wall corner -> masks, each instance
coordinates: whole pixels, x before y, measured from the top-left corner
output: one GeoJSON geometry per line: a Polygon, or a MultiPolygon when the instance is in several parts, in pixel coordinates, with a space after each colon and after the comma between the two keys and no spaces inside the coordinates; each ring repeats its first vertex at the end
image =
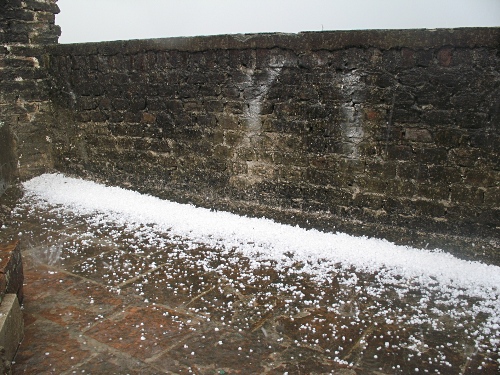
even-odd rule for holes
{"type": "Polygon", "coordinates": [[[55,24],[55,15],[60,12],[55,0],[5,0],[0,3],[0,74],[0,133],[2,141],[0,156],[0,193],[17,178],[26,179],[43,172],[51,168],[51,149],[49,131],[51,120],[50,102],[48,93],[50,79],[45,69],[44,46],[57,43],[61,32],[60,27],[55,24]]]}

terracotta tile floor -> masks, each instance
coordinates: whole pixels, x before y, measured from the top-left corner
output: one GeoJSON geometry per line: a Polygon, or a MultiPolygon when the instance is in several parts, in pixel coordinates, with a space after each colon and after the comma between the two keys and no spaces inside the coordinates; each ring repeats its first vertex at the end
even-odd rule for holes
{"type": "Polygon", "coordinates": [[[223,254],[201,246],[188,246],[178,239],[160,249],[121,230],[118,225],[88,226],[84,218],[69,215],[61,219],[52,212],[25,208],[18,210],[17,223],[6,229],[21,238],[25,270],[25,337],[19,349],[13,369],[14,374],[328,374],[499,374],[498,347],[480,350],[455,320],[439,319],[440,330],[427,324],[398,324],[395,316],[412,313],[419,305],[419,290],[411,290],[401,299],[389,288],[384,295],[374,296],[364,291],[376,281],[375,275],[360,274],[353,285],[341,284],[333,271],[331,281],[319,285],[297,264],[295,268],[276,269],[271,261],[251,269],[249,259],[241,258],[236,251],[223,254]],[[410,345],[419,336],[421,348],[410,345]],[[390,314],[380,315],[380,305],[390,314]],[[328,308],[341,300],[335,309],[328,308]]]}

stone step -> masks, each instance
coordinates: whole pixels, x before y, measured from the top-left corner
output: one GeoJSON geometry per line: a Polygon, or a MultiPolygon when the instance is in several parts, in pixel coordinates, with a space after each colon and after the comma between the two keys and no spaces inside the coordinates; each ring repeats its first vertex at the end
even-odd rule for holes
{"type": "Polygon", "coordinates": [[[3,299],[0,305],[0,370],[2,366],[9,367],[10,362],[14,359],[19,345],[23,338],[24,334],[24,325],[22,313],[16,294],[6,294],[3,299]]]}
{"type": "Polygon", "coordinates": [[[24,335],[24,325],[22,312],[20,306],[23,299],[23,283],[24,277],[22,259],[18,240],[10,243],[0,244],[0,372],[9,374],[10,368],[10,364],[13,360],[24,335]]]}

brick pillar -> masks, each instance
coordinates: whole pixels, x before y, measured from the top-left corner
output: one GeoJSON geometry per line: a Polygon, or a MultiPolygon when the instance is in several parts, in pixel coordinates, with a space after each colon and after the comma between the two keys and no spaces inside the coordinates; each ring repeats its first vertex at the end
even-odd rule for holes
{"type": "Polygon", "coordinates": [[[51,167],[50,139],[48,135],[48,128],[51,124],[48,97],[49,79],[45,69],[44,45],[57,43],[60,32],[59,26],[55,25],[55,15],[60,11],[55,0],[0,0],[0,168],[0,195],[7,185],[18,177],[24,179],[43,172],[51,167]]]}

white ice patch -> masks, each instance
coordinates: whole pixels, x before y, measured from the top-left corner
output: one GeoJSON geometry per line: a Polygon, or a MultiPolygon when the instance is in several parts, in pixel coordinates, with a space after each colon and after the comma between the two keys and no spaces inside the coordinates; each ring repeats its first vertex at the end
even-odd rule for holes
{"type": "Polygon", "coordinates": [[[431,251],[396,245],[384,240],[362,237],[355,237],[341,233],[328,233],[280,224],[267,219],[250,218],[172,202],[115,187],[109,187],[88,181],[66,177],[60,174],[46,174],[23,183],[27,197],[53,204],[81,215],[97,215],[118,223],[133,223],[137,225],[154,225],[156,231],[163,230],[180,237],[215,248],[227,249],[236,248],[245,256],[256,260],[273,259],[277,261],[277,267],[281,267],[292,260],[289,254],[293,254],[293,262],[302,261],[305,265],[304,271],[312,274],[318,280],[326,279],[333,265],[340,263],[345,270],[352,267],[361,272],[377,273],[377,278],[381,283],[390,285],[413,283],[440,289],[443,297],[451,305],[464,296],[479,298],[485,301],[482,306],[489,316],[488,325],[494,329],[500,324],[500,267],[458,259],[450,254],[438,251],[431,251]]]}

